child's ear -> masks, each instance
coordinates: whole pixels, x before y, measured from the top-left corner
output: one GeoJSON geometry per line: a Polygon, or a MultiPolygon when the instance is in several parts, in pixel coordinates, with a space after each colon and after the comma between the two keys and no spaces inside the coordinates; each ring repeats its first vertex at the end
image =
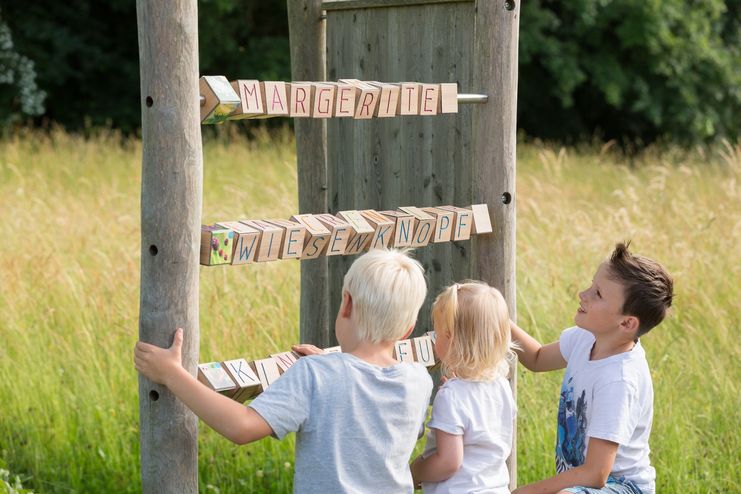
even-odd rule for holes
{"type": "Polygon", "coordinates": [[[351,318],[352,312],[352,307],[353,303],[352,301],[352,297],[349,292],[345,291],[343,293],[343,298],[340,310],[340,314],[343,318],[347,318],[347,319],[351,318]]]}
{"type": "Polygon", "coordinates": [[[638,318],[634,316],[625,316],[620,324],[621,330],[627,333],[630,333],[634,338],[637,333],[640,325],[640,322],[638,318]]]}
{"type": "Polygon", "coordinates": [[[414,329],[416,323],[414,324],[412,324],[412,325],[404,335],[401,339],[402,340],[407,339],[412,333],[414,329]]]}

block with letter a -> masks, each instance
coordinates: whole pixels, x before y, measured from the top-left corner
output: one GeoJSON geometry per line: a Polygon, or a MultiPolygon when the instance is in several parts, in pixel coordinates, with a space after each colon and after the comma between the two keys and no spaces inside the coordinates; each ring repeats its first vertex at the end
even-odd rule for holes
{"type": "Polygon", "coordinates": [[[267,116],[289,116],[289,100],[287,90],[286,83],[281,81],[266,81],[262,83],[263,94],[265,99],[265,108],[267,116]]]}
{"type": "Polygon", "coordinates": [[[261,384],[258,377],[244,358],[224,361],[222,365],[233,381],[237,384],[238,388],[233,397],[233,399],[241,403],[257,394],[260,390],[261,384]]]}
{"type": "Polygon", "coordinates": [[[328,229],[318,220],[311,214],[292,215],[291,220],[301,224],[306,228],[306,232],[304,242],[301,259],[313,259],[318,257],[323,254],[328,244],[331,234],[330,230],[328,229]]]}

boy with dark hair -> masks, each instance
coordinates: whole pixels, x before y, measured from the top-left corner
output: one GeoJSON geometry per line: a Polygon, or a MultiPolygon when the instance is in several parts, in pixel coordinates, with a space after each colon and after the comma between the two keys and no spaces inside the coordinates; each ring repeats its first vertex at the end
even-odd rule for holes
{"type": "Polygon", "coordinates": [[[512,324],[512,336],[522,349],[518,353],[519,361],[534,373],[566,368],[559,401],[556,453],[556,476],[516,489],[515,494],[548,493],[578,493],[653,494],[655,490],[655,471],[649,460],[649,440],[653,411],[653,389],[648,365],[639,338],[661,322],[672,303],[673,293],[673,280],[660,264],[646,257],[630,254],[627,243],[617,245],[610,258],[600,265],[590,287],[579,294],[580,303],[575,318],[576,326],[562,332],[559,341],[543,346],[516,325],[512,324]]]}

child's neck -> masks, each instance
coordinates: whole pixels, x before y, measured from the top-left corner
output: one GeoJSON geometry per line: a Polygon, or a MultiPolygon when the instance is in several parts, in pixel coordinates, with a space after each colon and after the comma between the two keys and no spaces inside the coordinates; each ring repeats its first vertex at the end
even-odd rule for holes
{"type": "Polygon", "coordinates": [[[342,350],[368,363],[381,367],[387,367],[398,364],[398,361],[393,358],[393,342],[387,342],[369,343],[366,342],[357,344],[353,349],[342,350]]]}
{"type": "Polygon", "coordinates": [[[612,335],[600,337],[596,337],[590,355],[590,360],[592,361],[604,359],[612,356],[631,351],[635,346],[636,343],[632,340],[626,340],[622,338],[617,338],[612,335]]]}

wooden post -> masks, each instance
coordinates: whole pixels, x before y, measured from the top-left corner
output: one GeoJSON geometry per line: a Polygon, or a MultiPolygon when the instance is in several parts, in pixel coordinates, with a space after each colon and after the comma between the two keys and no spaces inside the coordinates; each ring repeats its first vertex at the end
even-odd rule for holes
{"type": "MultiPolygon", "coordinates": [[[[515,235],[516,120],[517,98],[519,14],[519,3],[512,0],[477,0],[473,47],[473,91],[489,95],[488,104],[474,106],[473,113],[472,143],[473,153],[473,203],[487,203],[494,228],[494,235],[475,237],[474,244],[472,273],[500,290],[508,304],[511,317],[516,320],[515,235]]],[[[516,428],[514,429],[512,454],[509,460],[510,488],[516,488],[516,428]]],[[[514,365],[510,382],[514,393],[516,391],[516,364],[514,365]]]]}
{"type": "MultiPolygon", "coordinates": [[[[291,53],[292,79],[296,81],[322,81],[326,79],[325,64],[325,31],[320,0],[288,0],[287,4],[291,53]]],[[[327,212],[326,121],[322,119],[294,119],[296,141],[299,207],[300,213],[314,213],[327,212]]],[[[326,257],[322,256],[316,259],[301,261],[300,338],[302,342],[312,343],[324,348],[335,344],[328,311],[328,262],[326,257]]]]}
{"type": "MultiPolygon", "coordinates": [[[[184,327],[183,366],[195,375],[198,359],[199,331],[199,256],[202,195],[202,149],[199,113],[197,0],[173,2],[136,1],[139,43],[142,109],[141,279],[139,339],[164,347],[170,345],[176,327],[184,327]]],[[[144,493],[197,493],[197,418],[163,386],[156,385],[140,375],[139,383],[142,489],[144,493]]]]}

